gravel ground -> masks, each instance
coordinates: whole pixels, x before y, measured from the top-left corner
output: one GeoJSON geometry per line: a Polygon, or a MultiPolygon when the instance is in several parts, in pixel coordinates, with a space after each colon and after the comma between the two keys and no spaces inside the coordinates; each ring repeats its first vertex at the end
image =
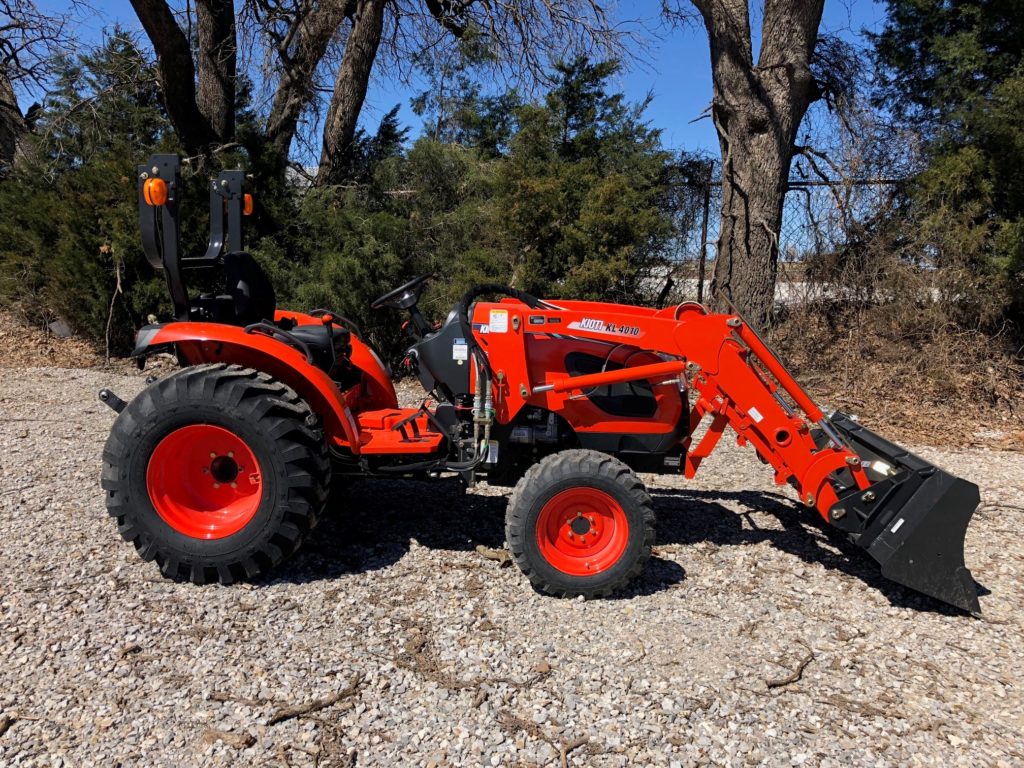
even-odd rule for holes
{"type": "Polygon", "coordinates": [[[98,486],[100,451],[114,416],[94,396],[106,384],[125,397],[139,391],[143,379],[98,371],[40,368],[0,373],[0,765],[583,765],[1024,765],[1023,561],[1024,454],[925,448],[923,455],[981,484],[986,506],[976,515],[967,540],[968,564],[986,589],[983,620],[968,618],[882,580],[867,557],[827,533],[777,490],[753,455],[725,444],[693,481],[649,477],[660,518],[656,554],[636,588],[617,599],[588,602],[541,598],[500,556],[504,492],[485,488],[465,494],[456,482],[360,482],[334,501],[334,512],[303,550],[268,582],[227,588],[170,583],[117,537],[98,486]]]}

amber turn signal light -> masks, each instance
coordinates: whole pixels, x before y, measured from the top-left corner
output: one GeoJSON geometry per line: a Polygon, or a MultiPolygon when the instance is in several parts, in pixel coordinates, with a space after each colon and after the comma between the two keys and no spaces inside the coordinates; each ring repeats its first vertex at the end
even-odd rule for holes
{"type": "Polygon", "coordinates": [[[150,206],[156,207],[163,206],[168,201],[168,187],[166,182],[160,178],[150,178],[145,181],[143,187],[143,195],[146,203],[150,206]]]}
{"type": "Polygon", "coordinates": [[[243,215],[248,216],[253,213],[254,200],[251,194],[246,193],[243,197],[243,215]]]}

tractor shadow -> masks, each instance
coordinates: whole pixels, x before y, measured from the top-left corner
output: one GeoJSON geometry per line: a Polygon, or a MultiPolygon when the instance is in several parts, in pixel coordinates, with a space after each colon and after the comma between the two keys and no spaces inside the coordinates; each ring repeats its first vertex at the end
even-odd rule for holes
{"type": "MultiPolygon", "coordinates": [[[[430,481],[402,480],[363,480],[355,482],[342,492],[332,494],[325,516],[297,554],[276,569],[271,578],[275,581],[300,583],[332,579],[343,575],[384,569],[396,563],[410,550],[412,543],[434,550],[455,553],[475,552],[478,545],[493,550],[504,550],[504,518],[510,489],[503,493],[496,488],[493,495],[466,493],[458,478],[430,481]]],[[[685,580],[686,574],[682,565],[653,555],[639,579],[617,597],[642,596],[662,591],[685,580]]],[[[497,563],[477,554],[483,567],[497,567],[497,563]]]]}
{"type": "MultiPolygon", "coordinates": [[[[829,526],[815,513],[780,494],[757,491],[714,491],[649,488],[658,517],[658,542],[663,545],[676,544],[684,545],[706,542],[721,546],[739,546],[766,543],[809,564],[819,564],[828,570],[838,571],[858,579],[884,596],[891,605],[917,611],[953,616],[966,615],[961,610],[884,578],[874,560],[864,551],[848,540],[843,533],[829,526]],[[781,528],[759,526],[751,512],[738,512],[725,506],[724,502],[735,503],[746,509],[770,514],[781,524],[781,528]]],[[[976,582],[980,596],[990,591],[976,582]]]]}
{"type": "MultiPolygon", "coordinates": [[[[436,551],[474,552],[479,545],[495,551],[504,547],[504,518],[508,493],[489,495],[465,492],[458,478],[429,481],[403,480],[360,480],[333,494],[321,523],[299,552],[275,571],[272,580],[299,583],[327,580],[348,574],[379,570],[397,563],[411,548],[412,542],[436,551]]],[[[959,610],[885,579],[869,556],[812,513],[781,494],[756,491],[716,491],[649,487],[656,507],[657,546],[688,545],[707,542],[724,548],[765,543],[800,560],[853,576],[883,594],[893,606],[956,616],[963,615],[959,610]],[[726,503],[773,515],[782,527],[761,527],[750,512],[737,512],[726,503]]],[[[684,582],[687,573],[679,563],[654,555],[639,580],[616,597],[627,598],[657,593],[684,582]]],[[[496,565],[481,556],[481,564],[496,565]]]]}
{"type": "Polygon", "coordinates": [[[297,554],[276,571],[276,578],[291,581],[315,580],[387,568],[400,560],[415,543],[430,549],[455,552],[473,551],[477,545],[499,550],[504,545],[503,518],[507,497],[467,494],[456,477],[430,481],[397,479],[358,480],[340,492],[333,491],[321,522],[297,554]]]}

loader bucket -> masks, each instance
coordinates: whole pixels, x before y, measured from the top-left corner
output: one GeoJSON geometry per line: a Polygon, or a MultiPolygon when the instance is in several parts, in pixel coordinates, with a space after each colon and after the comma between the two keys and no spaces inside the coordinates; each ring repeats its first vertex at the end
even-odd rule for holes
{"type": "Polygon", "coordinates": [[[852,488],[840,494],[840,501],[830,509],[830,520],[835,526],[848,532],[853,541],[868,552],[881,566],[881,572],[886,578],[976,615],[981,613],[976,584],[965,564],[964,541],[969,522],[980,501],[979,489],[976,485],[948,473],[875,434],[839,412],[830,417],[831,424],[854,452],[858,454],[873,484],[866,489],[852,488]]]}

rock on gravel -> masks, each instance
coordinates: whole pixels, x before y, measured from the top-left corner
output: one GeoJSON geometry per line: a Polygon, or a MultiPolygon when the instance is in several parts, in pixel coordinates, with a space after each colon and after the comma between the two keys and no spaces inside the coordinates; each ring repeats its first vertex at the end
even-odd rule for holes
{"type": "Polygon", "coordinates": [[[359,482],[333,500],[332,513],[301,553],[266,582],[227,588],[170,583],[118,538],[98,485],[100,451],[114,416],[94,395],[105,384],[127,397],[142,388],[143,378],[96,371],[42,368],[2,371],[0,400],[0,765],[378,765],[383,766],[624,765],[1024,765],[1023,559],[1024,455],[947,447],[920,449],[925,456],[981,484],[985,502],[967,536],[968,564],[985,588],[983,620],[971,619],[880,579],[871,561],[818,526],[780,490],[750,452],[726,446],[703,466],[697,481],[648,477],[659,515],[658,547],[640,583],[616,599],[587,602],[547,598],[534,593],[519,572],[478,552],[501,547],[505,491],[485,488],[465,494],[457,482],[359,482]]]}

